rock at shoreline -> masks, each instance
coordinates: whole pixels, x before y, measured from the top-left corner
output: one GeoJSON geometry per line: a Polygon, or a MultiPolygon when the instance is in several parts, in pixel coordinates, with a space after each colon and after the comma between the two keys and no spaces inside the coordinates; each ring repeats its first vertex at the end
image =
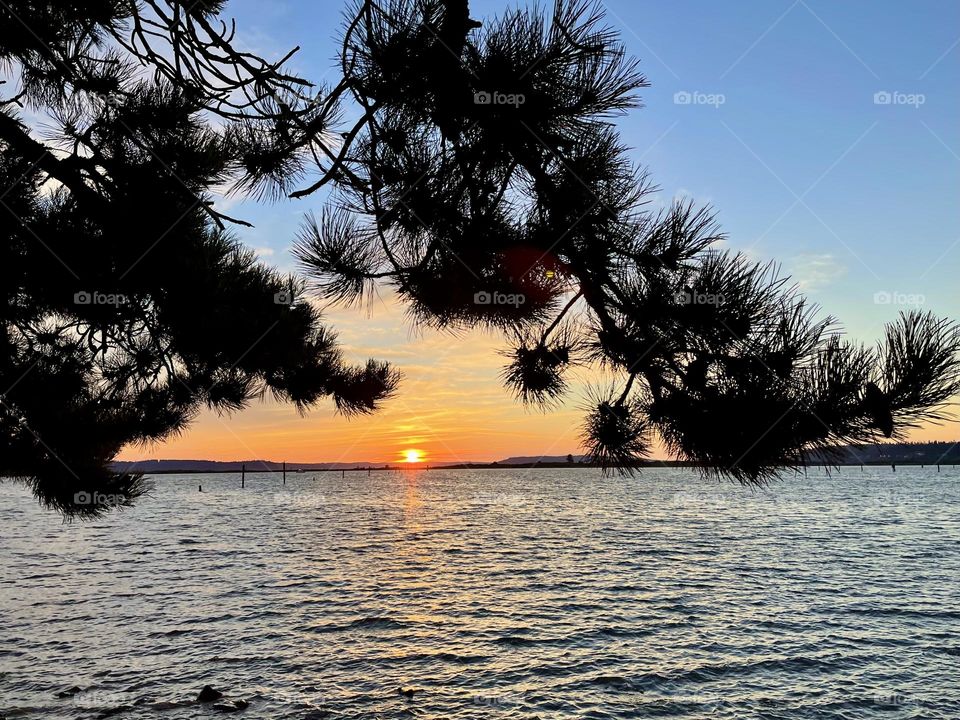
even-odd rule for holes
{"type": "Polygon", "coordinates": [[[238,699],[230,702],[218,703],[212,706],[214,710],[225,713],[231,713],[246,709],[249,705],[249,701],[242,699],[238,699]]]}
{"type": "Polygon", "coordinates": [[[205,685],[197,697],[197,702],[202,703],[208,703],[222,698],[224,694],[216,690],[209,685],[205,685]]]}

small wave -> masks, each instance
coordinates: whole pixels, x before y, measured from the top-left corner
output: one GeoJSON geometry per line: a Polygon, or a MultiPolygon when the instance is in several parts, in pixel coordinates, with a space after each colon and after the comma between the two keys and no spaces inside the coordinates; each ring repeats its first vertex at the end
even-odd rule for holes
{"type": "Polygon", "coordinates": [[[495,639],[494,642],[498,644],[511,646],[514,647],[531,647],[540,643],[537,640],[517,635],[506,635],[495,639]]]}
{"type": "MultiPolygon", "coordinates": [[[[446,651],[420,651],[407,654],[400,654],[387,657],[379,658],[377,662],[382,667],[395,665],[399,667],[422,666],[435,666],[435,663],[444,663],[452,665],[469,665],[483,663],[490,660],[492,656],[485,654],[463,654],[446,651]]],[[[361,660],[360,663],[366,663],[366,660],[361,660]]]]}
{"type": "Polygon", "coordinates": [[[226,614],[215,616],[205,616],[185,619],[181,622],[188,625],[207,624],[230,621],[236,619],[235,615],[231,613],[224,613],[226,614]]]}
{"type": "Polygon", "coordinates": [[[862,664],[863,657],[847,657],[832,659],[803,656],[796,656],[782,659],[766,659],[736,663],[715,664],[663,672],[651,672],[631,678],[625,676],[601,674],[585,678],[574,684],[575,688],[582,689],[599,686],[620,690],[645,692],[671,690],[686,686],[693,687],[707,683],[748,676],[758,673],[816,673],[824,675],[840,669],[846,669],[862,664]]]}
{"type": "Polygon", "coordinates": [[[471,664],[484,662],[490,659],[490,655],[479,654],[469,655],[447,652],[441,652],[431,656],[437,659],[446,662],[456,664],[471,664]]]}
{"type": "Polygon", "coordinates": [[[587,639],[592,638],[638,638],[650,636],[657,632],[656,628],[609,626],[604,626],[580,634],[580,637],[587,639]]]}
{"type": "Polygon", "coordinates": [[[195,630],[187,629],[174,629],[167,631],[162,631],[150,633],[147,637],[152,638],[176,637],[193,633],[195,630]]]}
{"type": "Polygon", "coordinates": [[[867,606],[843,608],[840,613],[866,616],[889,617],[900,617],[926,619],[960,620],[960,610],[924,609],[898,608],[867,606]]]}
{"type": "Polygon", "coordinates": [[[409,624],[386,617],[379,617],[373,616],[371,617],[363,617],[352,622],[346,627],[351,628],[364,628],[387,629],[399,629],[407,627],[409,624]]]}
{"type": "Polygon", "coordinates": [[[620,675],[600,675],[587,679],[587,684],[591,685],[614,688],[620,690],[627,690],[631,691],[644,692],[643,688],[639,686],[637,682],[620,675]]]}

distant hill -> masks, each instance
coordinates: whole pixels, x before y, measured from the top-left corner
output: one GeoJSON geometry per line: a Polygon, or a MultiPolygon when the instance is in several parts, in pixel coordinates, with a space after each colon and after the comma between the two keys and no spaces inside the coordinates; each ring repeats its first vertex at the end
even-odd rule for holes
{"type": "MultiPolygon", "coordinates": [[[[811,454],[808,464],[830,464],[831,462],[843,465],[901,463],[906,464],[960,464],[960,441],[951,442],[901,443],[887,443],[871,445],[855,445],[838,447],[834,456],[818,453],[811,454]]],[[[507,458],[490,464],[503,465],[522,465],[541,464],[548,465],[567,464],[567,455],[561,456],[520,456],[507,458]]],[[[589,463],[587,456],[573,455],[574,463],[589,463]]],[[[649,464],[684,464],[673,461],[651,460],[649,464]]]]}
{"type": "MultiPolygon", "coordinates": [[[[809,458],[809,464],[833,464],[848,465],[871,464],[960,464],[960,441],[956,442],[894,443],[858,446],[846,446],[838,448],[834,459],[816,453],[809,458]]],[[[113,462],[112,467],[118,471],[150,474],[173,473],[197,473],[240,472],[245,465],[247,472],[281,472],[283,463],[273,461],[253,460],[230,462],[199,460],[151,460],[132,462],[113,462]]],[[[518,466],[568,466],[567,455],[549,456],[516,456],[493,462],[428,464],[431,468],[454,467],[488,468],[518,466]]],[[[345,463],[287,463],[287,472],[345,470],[404,466],[402,463],[385,464],[366,461],[345,463]]],[[[587,456],[573,455],[574,464],[588,463],[587,456]]],[[[655,465],[685,464],[671,461],[650,461],[655,465]]]]}
{"type": "MultiPolygon", "coordinates": [[[[283,468],[282,462],[258,460],[234,461],[180,460],[148,460],[144,461],[119,461],[112,463],[112,467],[119,472],[133,472],[150,474],[161,473],[218,473],[239,472],[245,467],[248,472],[280,472],[283,468]]],[[[357,462],[349,463],[287,463],[286,469],[288,473],[295,473],[299,471],[319,471],[353,469],[383,468],[385,463],[357,462]]]]}
{"type": "MultiPolygon", "coordinates": [[[[838,448],[839,463],[848,465],[897,463],[908,464],[960,464],[960,441],[952,442],[902,443],[888,443],[872,445],[854,445],[838,448]]],[[[819,454],[811,457],[811,463],[830,462],[830,459],[819,454]]]]}
{"type": "MultiPolygon", "coordinates": [[[[534,463],[548,463],[553,464],[560,463],[567,464],[567,455],[561,456],[523,456],[511,457],[495,462],[499,465],[528,465],[534,463]]],[[[573,455],[574,463],[580,463],[587,462],[588,458],[584,455],[573,455]]]]}

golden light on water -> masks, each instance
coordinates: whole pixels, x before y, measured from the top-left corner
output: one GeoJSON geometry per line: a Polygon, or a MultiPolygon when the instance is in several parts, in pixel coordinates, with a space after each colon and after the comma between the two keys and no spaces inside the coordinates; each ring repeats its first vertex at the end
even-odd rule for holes
{"type": "Polygon", "coordinates": [[[403,450],[402,453],[405,463],[419,463],[423,461],[424,454],[421,450],[414,449],[403,450]]]}

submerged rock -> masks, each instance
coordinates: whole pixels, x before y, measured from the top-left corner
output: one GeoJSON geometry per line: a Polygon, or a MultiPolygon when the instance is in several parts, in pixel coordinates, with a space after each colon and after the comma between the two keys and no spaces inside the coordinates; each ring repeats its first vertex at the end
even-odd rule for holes
{"type": "Polygon", "coordinates": [[[398,694],[402,695],[408,698],[413,698],[415,693],[419,691],[412,688],[403,689],[405,688],[398,688],[398,694]]]}
{"type": "Polygon", "coordinates": [[[212,709],[225,713],[230,713],[239,711],[249,707],[249,702],[243,699],[239,699],[229,702],[219,703],[212,706],[212,709]]]}
{"type": "Polygon", "coordinates": [[[205,685],[197,697],[197,702],[204,703],[212,702],[223,697],[223,693],[216,690],[209,685],[205,685]]]}
{"type": "Polygon", "coordinates": [[[74,686],[68,689],[58,692],[56,695],[57,698],[67,698],[72,697],[77,694],[81,692],[81,688],[77,686],[74,686]]]}

